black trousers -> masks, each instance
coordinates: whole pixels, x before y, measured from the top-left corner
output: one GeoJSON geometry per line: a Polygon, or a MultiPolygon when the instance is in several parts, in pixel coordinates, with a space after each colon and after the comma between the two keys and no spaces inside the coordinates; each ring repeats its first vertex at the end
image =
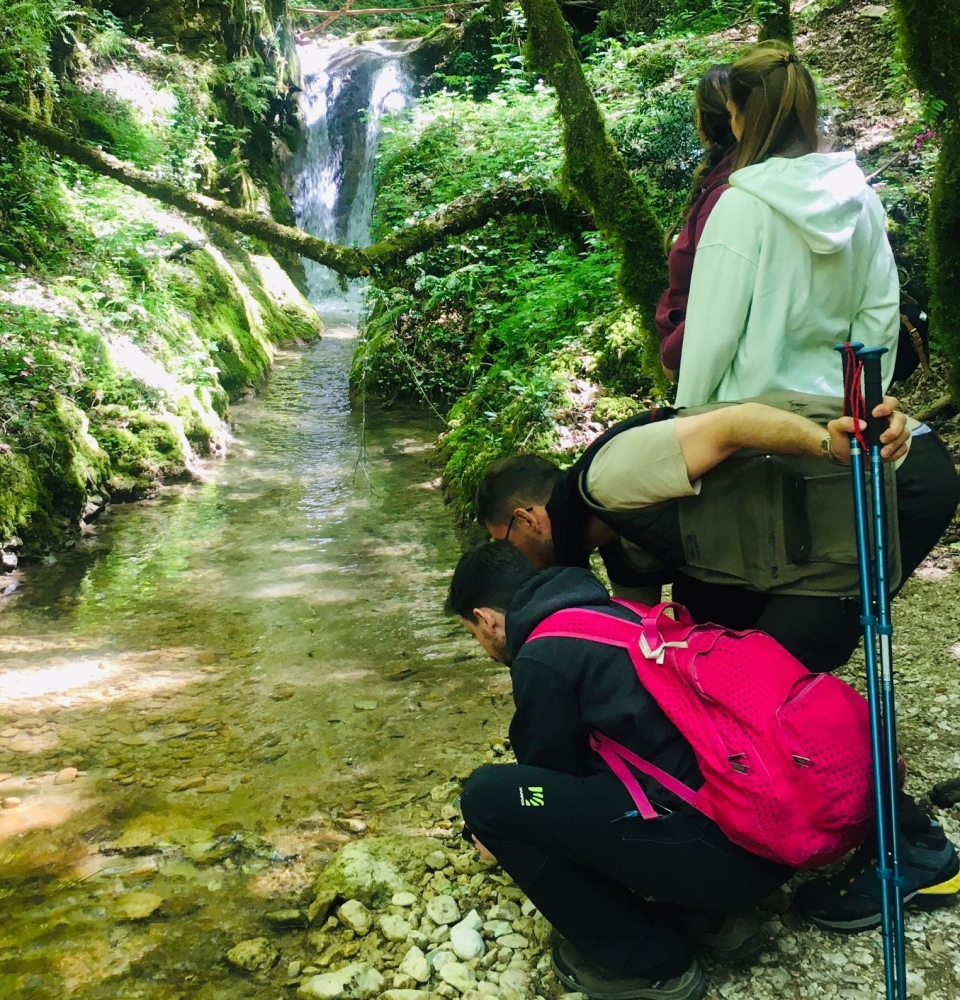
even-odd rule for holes
{"type": "Polygon", "coordinates": [[[531,766],[506,764],[481,766],[467,781],[460,801],[466,826],[494,856],[550,923],[587,958],[614,975],[669,978],[687,969],[692,958],[691,946],[678,927],[678,907],[696,911],[735,912],[755,904],[790,877],[794,870],[752,854],[730,842],[713,822],[702,816],[672,813],[654,820],[621,817],[635,807],[625,788],[612,773],[579,778],[531,766]]]}
{"type": "MultiPolygon", "coordinates": [[[[859,599],[764,594],[740,588],[703,583],[679,574],[673,585],[673,599],[687,607],[696,622],[712,622],[736,629],[754,628],[770,634],[813,672],[835,671],[850,659],[862,635],[859,599]]],[[[951,521],[960,499],[960,479],[945,447],[935,433],[929,432],[913,437],[909,455],[897,471],[898,524],[902,567],[901,587],[935,545],[951,521]]],[[[903,793],[900,798],[901,828],[908,839],[912,831],[926,832],[930,822],[914,799],[903,793]]]]}
{"type": "MultiPolygon", "coordinates": [[[[734,629],[756,628],[771,635],[814,672],[832,671],[847,663],[862,636],[859,599],[765,594],[743,588],[703,583],[679,573],[673,584],[673,599],[687,607],[697,622],[713,622],[734,629]]],[[[902,567],[901,586],[937,543],[955,513],[960,495],[960,482],[952,460],[936,433],[929,432],[913,437],[909,455],[897,471],[898,524],[902,567]]]]}

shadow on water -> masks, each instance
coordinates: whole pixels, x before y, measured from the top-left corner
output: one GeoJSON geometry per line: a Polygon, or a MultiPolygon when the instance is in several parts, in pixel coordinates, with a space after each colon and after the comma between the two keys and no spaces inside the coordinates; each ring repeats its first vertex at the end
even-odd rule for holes
{"type": "Polygon", "coordinates": [[[0,799],[0,997],[276,997],[278,984],[244,982],[222,964],[232,943],[265,932],[264,913],[299,901],[325,859],[347,838],[378,829],[421,829],[435,813],[423,805],[432,787],[465,770],[506,722],[506,673],[479,657],[456,623],[442,614],[445,583],[458,551],[430,459],[437,428],[416,414],[350,411],[346,385],[353,331],[332,327],[321,344],[281,358],[262,396],[235,408],[235,439],[228,459],[207,469],[207,480],[107,514],[95,539],[56,565],[33,569],[0,615],[0,799]]]}

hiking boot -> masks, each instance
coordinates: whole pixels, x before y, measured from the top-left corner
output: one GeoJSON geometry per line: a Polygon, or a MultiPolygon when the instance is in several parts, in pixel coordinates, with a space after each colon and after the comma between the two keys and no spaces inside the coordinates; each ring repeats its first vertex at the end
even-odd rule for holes
{"type": "Polygon", "coordinates": [[[655,980],[639,977],[615,977],[583,958],[569,942],[563,941],[552,950],[552,968],[558,979],[572,991],[585,994],[593,1000],[702,1000],[706,993],[706,979],[695,959],[684,973],[671,979],[655,980]]]}
{"type": "Polygon", "coordinates": [[[765,941],[758,918],[750,913],[717,915],[690,913],[682,918],[683,928],[691,939],[712,957],[726,963],[742,962],[756,954],[764,947],[765,941]]]}
{"type": "MultiPolygon", "coordinates": [[[[794,908],[802,916],[821,928],[841,932],[857,932],[881,925],[881,886],[876,874],[877,859],[876,844],[872,839],[860,847],[845,867],[833,875],[814,880],[800,887],[794,901],[794,908]]],[[[929,831],[923,834],[910,834],[910,840],[902,839],[900,855],[904,906],[922,910],[930,910],[953,904],[960,893],[960,863],[955,849],[937,824],[931,823],[929,831]]]]}

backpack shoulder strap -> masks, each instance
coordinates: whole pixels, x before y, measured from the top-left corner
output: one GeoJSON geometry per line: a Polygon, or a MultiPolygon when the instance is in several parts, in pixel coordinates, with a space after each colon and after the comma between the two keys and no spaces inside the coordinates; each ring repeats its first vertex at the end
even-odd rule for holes
{"type": "Polygon", "coordinates": [[[627,648],[637,643],[642,626],[640,622],[632,622],[595,610],[579,608],[571,608],[558,611],[542,621],[528,637],[527,642],[546,637],[579,638],[627,648]]]}

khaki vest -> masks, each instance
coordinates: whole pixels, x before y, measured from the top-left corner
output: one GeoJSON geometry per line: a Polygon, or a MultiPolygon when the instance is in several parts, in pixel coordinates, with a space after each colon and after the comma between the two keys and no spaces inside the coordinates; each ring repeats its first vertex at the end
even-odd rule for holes
{"type": "MultiPolygon", "coordinates": [[[[610,511],[594,503],[580,486],[584,501],[599,518],[619,532],[630,566],[645,574],[669,566],[703,582],[745,587],[762,592],[813,596],[858,597],[859,587],[851,471],[818,458],[799,458],[742,450],[703,476],[699,494],[632,511],[610,511]],[[665,541],[672,535],[676,544],[665,541]]],[[[841,414],[841,400],[780,391],[751,400],[802,414],[822,425],[841,414]]],[[[901,577],[895,472],[891,464],[884,465],[890,587],[895,589],[901,577]]],[[[728,404],[713,404],[680,410],[678,418],[719,408],[728,404]]],[[[866,498],[872,503],[868,481],[866,498]]]]}

